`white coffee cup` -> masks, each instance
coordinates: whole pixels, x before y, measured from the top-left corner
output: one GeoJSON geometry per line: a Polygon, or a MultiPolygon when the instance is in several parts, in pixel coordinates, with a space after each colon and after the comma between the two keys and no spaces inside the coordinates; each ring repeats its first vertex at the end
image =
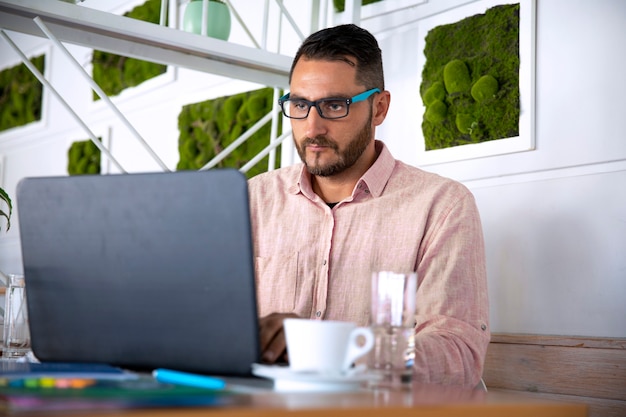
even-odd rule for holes
{"type": "Polygon", "coordinates": [[[372,349],[374,342],[373,332],[368,327],[359,327],[355,324],[350,322],[313,320],[303,319],[284,319],[284,325],[290,369],[300,372],[335,373],[347,371],[357,359],[363,356],[372,349]]]}

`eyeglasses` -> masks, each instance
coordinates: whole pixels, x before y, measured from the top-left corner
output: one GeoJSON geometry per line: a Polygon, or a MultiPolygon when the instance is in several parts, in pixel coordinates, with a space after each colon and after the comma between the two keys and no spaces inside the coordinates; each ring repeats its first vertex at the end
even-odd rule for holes
{"type": "Polygon", "coordinates": [[[279,99],[279,104],[285,116],[292,119],[305,119],[308,117],[311,107],[315,107],[322,118],[329,119],[339,119],[347,116],[349,112],[349,108],[351,104],[365,100],[373,94],[381,91],[377,88],[373,88],[357,95],[351,98],[325,98],[314,101],[310,101],[303,99],[290,99],[290,92],[279,99]]]}

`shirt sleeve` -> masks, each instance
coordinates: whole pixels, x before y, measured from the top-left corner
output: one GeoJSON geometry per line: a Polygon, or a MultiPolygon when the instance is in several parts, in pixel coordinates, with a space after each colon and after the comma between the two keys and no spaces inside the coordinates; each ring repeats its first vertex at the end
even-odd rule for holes
{"type": "Polygon", "coordinates": [[[480,219],[473,195],[463,187],[463,193],[449,204],[449,208],[437,211],[437,217],[433,218],[420,247],[417,266],[419,285],[417,295],[415,339],[416,353],[414,368],[417,381],[425,383],[433,382],[454,385],[475,386],[481,379],[487,347],[490,339],[488,298],[484,241],[480,219]]]}

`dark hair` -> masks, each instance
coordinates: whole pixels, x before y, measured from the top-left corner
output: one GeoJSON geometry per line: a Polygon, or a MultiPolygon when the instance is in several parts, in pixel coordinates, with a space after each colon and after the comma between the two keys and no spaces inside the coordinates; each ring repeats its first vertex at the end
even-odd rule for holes
{"type": "Polygon", "coordinates": [[[296,63],[302,58],[317,60],[340,60],[356,67],[356,81],[364,85],[366,89],[377,88],[384,91],[384,79],[381,50],[375,37],[368,31],[353,24],[346,24],[320,30],[310,35],[302,44],[298,50],[291,67],[289,78],[290,83],[296,63]],[[356,64],[351,58],[356,59],[356,64]]]}

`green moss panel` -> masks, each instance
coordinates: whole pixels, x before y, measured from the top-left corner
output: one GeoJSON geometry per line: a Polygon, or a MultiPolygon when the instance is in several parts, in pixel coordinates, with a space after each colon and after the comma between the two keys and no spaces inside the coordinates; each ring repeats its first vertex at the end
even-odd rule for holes
{"type": "MultiPolygon", "coordinates": [[[[136,59],[113,54],[106,52],[94,50],[92,58],[93,70],[92,77],[108,96],[115,96],[121,93],[124,89],[138,85],[147,80],[162,74],[166,72],[167,66],[136,59]]],[[[160,19],[160,14],[161,0],[148,0],[143,4],[136,7],[123,16],[158,24],[160,19]]],[[[94,100],[100,99],[94,91],[93,96],[94,100]]]]}
{"type": "MultiPolygon", "coordinates": [[[[273,91],[272,87],[185,105],[179,115],[178,124],[180,133],[178,146],[179,150],[179,161],[177,165],[177,170],[196,170],[202,167],[240,136],[249,129],[272,109],[273,91]]],[[[216,166],[220,168],[240,168],[255,156],[269,144],[271,124],[267,123],[234,151],[216,166]]],[[[246,173],[249,178],[267,170],[268,156],[246,173]]]]}
{"type": "Polygon", "coordinates": [[[426,58],[419,92],[426,108],[423,119],[422,128],[427,150],[440,149],[472,143],[480,143],[519,135],[520,98],[519,87],[519,17],[520,5],[518,3],[492,7],[483,14],[474,15],[452,24],[438,26],[428,31],[424,52],[426,58]]]}
{"type": "MultiPolygon", "coordinates": [[[[343,12],[345,9],[345,0],[333,0],[333,4],[336,12],[343,12]]],[[[367,5],[369,4],[378,2],[383,0],[362,0],[362,5],[367,5]]]]}
{"type": "Polygon", "coordinates": [[[99,174],[101,171],[101,152],[95,144],[91,140],[87,139],[88,140],[77,141],[72,143],[68,151],[68,174],[72,175],[99,174]]]}
{"type": "MultiPolygon", "coordinates": [[[[0,71],[0,131],[2,131],[28,124],[32,122],[41,120],[42,114],[42,108],[43,86],[26,66],[24,63],[16,66],[0,71]]],[[[43,74],[45,65],[45,56],[41,55],[30,59],[31,63],[43,74]]]]}

